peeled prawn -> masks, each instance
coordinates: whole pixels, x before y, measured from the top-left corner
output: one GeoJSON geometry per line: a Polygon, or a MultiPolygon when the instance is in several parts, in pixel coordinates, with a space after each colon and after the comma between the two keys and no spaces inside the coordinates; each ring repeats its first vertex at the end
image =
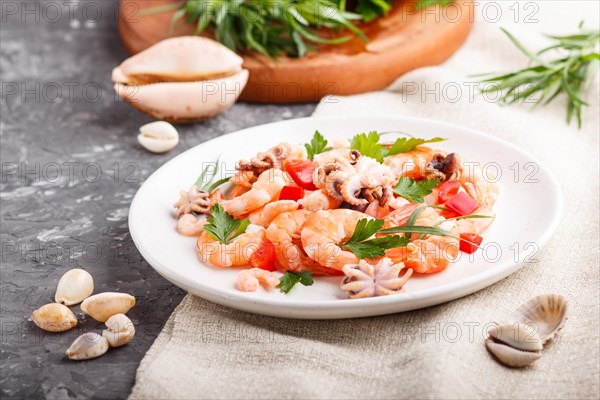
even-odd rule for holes
{"type": "Polygon", "coordinates": [[[358,257],[353,253],[343,249],[339,246],[344,240],[351,237],[358,221],[365,218],[371,218],[363,213],[347,209],[335,209],[337,210],[318,211],[308,218],[303,227],[301,233],[301,239],[304,250],[309,257],[324,267],[341,271],[344,265],[358,263],[358,257]]]}
{"type": "Polygon", "coordinates": [[[207,223],[207,217],[203,216],[199,218],[192,214],[183,214],[177,222],[177,231],[181,234],[187,236],[198,236],[203,233],[203,228],[207,223]]]}
{"type": "Polygon", "coordinates": [[[432,149],[425,146],[419,146],[408,152],[386,157],[383,164],[391,168],[397,178],[402,176],[414,179],[420,179],[425,177],[425,171],[427,166],[436,154],[440,154],[445,155],[441,151],[432,149]]]}
{"type": "Polygon", "coordinates": [[[315,275],[340,275],[338,271],[323,267],[309,257],[302,248],[300,241],[300,234],[306,219],[315,213],[307,210],[297,210],[295,211],[283,213],[273,220],[266,231],[266,236],[273,244],[275,249],[277,264],[280,269],[298,272],[309,270],[315,275]]]}
{"type": "Polygon", "coordinates": [[[221,204],[227,213],[234,217],[238,217],[249,213],[262,207],[277,198],[282,189],[286,184],[287,178],[286,173],[278,169],[269,169],[261,174],[250,190],[230,200],[221,201],[221,204]]]}
{"type": "Polygon", "coordinates": [[[250,268],[252,269],[243,270],[239,272],[236,283],[237,288],[241,291],[248,292],[253,292],[257,290],[260,283],[264,284],[267,288],[275,288],[281,281],[272,272],[258,268],[250,268]]]}
{"type": "Polygon", "coordinates": [[[272,221],[279,215],[286,212],[293,211],[298,209],[299,205],[298,203],[292,200],[280,200],[270,203],[266,204],[263,208],[257,210],[249,214],[248,218],[251,223],[262,226],[267,228],[272,221]]]}
{"type": "Polygon", "coordinates": [[[342,201],[341,199],[335,199],[328,195],[324,189],[321,189],[313,191],[305,191],[305,196],[297,202],[305,209],[311,211],[316,211],[334,209],[338,208],[341,205],[342,201]]]}
{"type": "Polygon", "coordinates": [[[220,242],[205,231],[201,234],[197,241],[197,253],[201,261],[217,267],[225,268],[248,265],[249,260],[252,255],[261,245],[265,239],[265,228],[250,223],[245,232],[234,239],[229,244],[224,244],[220,242]]]}

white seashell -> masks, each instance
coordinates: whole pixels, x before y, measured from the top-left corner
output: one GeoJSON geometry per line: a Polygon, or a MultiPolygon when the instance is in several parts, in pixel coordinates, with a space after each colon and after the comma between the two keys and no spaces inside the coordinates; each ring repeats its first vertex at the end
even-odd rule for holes
{"type": "Polygon", "coordinates": [[[487,339],[485,343],[488,350],[491,353],[502,363],[510,367],[523,367],[531,364],[541,357],[541,353],[539,352],[522,351],[501,343],[498,343],[491,339],[487,339]]]}
{"type": "Polygon", "coordinates": [[[208,38],[191,36],[166,39],[128,59],[113,70],[112,79],[115,83],[115,92],[134,107],[160,120],[187,122],[203,120],[224,112],[234,104],[247,82],[249,71],[242,69],[243,59],[221,44],[208,38]]]}
{"type": "Polygon", "coordinates": [[[501,342],[516,349],[527,351],[539,351],[543,349],[542,341],[541,340],[533,328],[520,323],[515,323],[511,325],[500,325],[492,327],[488,332],[489,336],[495,339],[496,342],[501,342]]]}
{"type": "Polygon", "coordinates": [[[106,353],[109,347],[107,339],[96,333],[90,331],[79,336],[66,351],[66,355],[73,360],[85,360],[98,357],[106,353]]]}
{"type": "Polygon", "coordinates": [[[537,334],[541,340],[543,345],[554,337],[562,327],[566,321],[567,317],[567,300],[562,296],[553,294],[537,296],[518,307],[516,311],[511,315],[511,320],[522,324],[526,324],[531,326],[537,330],[537,334]]]}
{"type": "Polygon", "coordinates": [[[64,305],[57,303],[51,303],[43,306],[33,312],[31,316],[32,320],[39,328],[52,332],[62,332],[71,329],[77,325],[77,318],[69,308],[64,305]]]}
{"type": "Polygon", "coordinates": [[[154,153],[163,153],[171,150],[179,143],[179,134],[175,127],[169,123],[164,121],[157,121],[141,126],[138,141],[142,147],[154,153]]]}
{"type": "Polygon", "coordinates": [[[113,292],[106,292],[91,296],[84,300],[81,305],[81,310],[96,320],[101,322],[105,322],[112,316],[116,314],[126,314],[135,304],[135,298],[129,294],[113,292]]]}
{"type": "Polygon", "coordinates": [[[102,336],[107,339],[109,346],[111,347],[118,347],[126,344],[132,340],[135,334],[135,329],[131,320],[125,314],[117,314],[110,317],[105,324],[108,329],[102,331],[102,336]]]}
{"type": "Polygon", "coordinates": [[[80,269],[71,269],[64,274],[59,281],[55,297],[55,302],[64,304],[68,306],[78,304],[93,293],[94,285],[92,276],[87,271],[80,269]]]}

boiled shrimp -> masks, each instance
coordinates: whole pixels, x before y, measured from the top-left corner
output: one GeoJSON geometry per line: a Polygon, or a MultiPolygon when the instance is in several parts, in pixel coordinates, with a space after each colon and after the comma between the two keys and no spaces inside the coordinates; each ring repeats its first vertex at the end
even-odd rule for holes
{"type": "Polygon", "coordinates": [[[286,212],[297,210],[299,206],[297,202],[290,200],[279,200],[267,204],[263,207],[250,213],[248,217],[251,223],[262,226],[267,228],[272,221],[279,215],[286,212]]]}
{"type": "Polygon", "coordinates": [[[261,174],[250,190],[237,197],[220,202],[227,213],[234,217],[238,217],[249,213],[262,207],[266,204],[276,199],[283,188],[287,183],[288,178],[286,173],[278,169],[269,169],[261,174]]]}
{"type": "Polygon", "coordinates": [[[463,173],[460,179],[461,184],[469,195],[476,200],[481,206],[489,208],[495,203],[499,195],[499,188],[497,184],[493,182],[496,177],[491,175],[491,171],[484,172],[478,165],[474,165],[469,163],[465,163],[465,168],[463,168],[463,173]]]}
{"type": "Polygon", "coordinates": [[[301,233],[301,239],[304,250],[309,257],[324,267],[342,271],[343,266],[347,264],[354,264],[358,263],[358,259],[356,255],[349,251],[341,249],[340,245],[344,240],[351,237],[358,221],[365,218],[370,219],[366,214],[356,211],[345,209],[336,209],[338,210],[318,211],[308,218],[303,227],[301,233]]]}
{"type": "Polygon", "coordinates": [[[187,236],[199,236],[203,231],[203,227],[207,224],[207,220],[206,216],[197,217],[192,214],[185,214],[181,216],[177,222],[177,231],[181,234],[187,236]]]}
{"type": "Polygon", "coordinates": [[[265,239],[265,229],[260,226],[249,224],[245,232],[240,235],[227,244],[222,243],[205,231],[200,236],[197,241],[197,253],[201,261],[217,267],[225,268],[248,265],[249,260],[252,255],[261,245],[265,239]]]}
{"type": "Polygon", "coordinates": [[[473,214],[480,215],[488,216],[491,218],[465,218],[457,220],[458,229],[460,233],[472,233],[480,235],[492,224],[495,218],[495,214],[490,207],[482,206],[473,212],[473,214]]]}
{"type": "Polygon", "coordinates": [[[397,178],[402,176],[414,179],[421,179],[425,177],[425,171],[427,166],[436,154],[442,153],[441,151],[432,149],[425,146],[419,146],[408,152],[386,157],[383,164],[391,168],[391,169],[397,178]]]}
{"type": "MultiPolygon", "coordinates": [[[[450,236],[427,235],[421,239],[419,234],[411,234],[412,241],[405,247],[401,247],[390,249],[386,251],[386,257],[391,258],[395,262],[404,262],[405,266],[414,270],[414,272],[427,274],[442,271],[455,261],[458,254],[459,246],[459,232],[457,224],[455,220],[446,220],[442,217],[432,208],[425,208],[417,218],[414,225],[419,226],[435,226],[440,229],[448,231],[453,235],[450,236]]],[[[404,219],[405,212],[386,219],[384,227],[397,226],[395,221],[400,221],[402,225],[407,223],[404,219]]]]}
{"type": "Polygon", "coordinates": [[[264,284],[267,288],[275,288],[281,281],[272,272],[258,268],[252,268],[250,269],[240,271],[237,278],[236,285],[239,290],[245,292],[253,292],[257,290],[260,283],[264,284]]]}
{"type": "Polygon", "coordinates": [[[315,214],[307,210],[298,210],[295,211],[283,213],[274,219],[267,229],[266,234],[267,239],[273,243],[275,249],[277,265],[280,270],[288,270],[294,272],[299,272],[309,270],[315,275],[340,275],[338,271],[323,267],[307,256],[302,247],[300,241],[300,234],[303,226],[307,218],[315,214]]]}
{"type": "Polygon", "coordinates": [[[335,209],[341,205],[342,201],[341,199],[335,199],[328,194],[324,189],[321,189],[313,191],[305,191],[305,196],[297,202],[305,209],[311,211],[315,211],[335,209]]]}

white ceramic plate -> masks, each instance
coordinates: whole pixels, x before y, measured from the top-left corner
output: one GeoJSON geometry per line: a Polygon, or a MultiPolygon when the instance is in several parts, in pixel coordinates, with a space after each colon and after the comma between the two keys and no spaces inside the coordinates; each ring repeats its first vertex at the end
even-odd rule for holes
{"type": "Polygon", "coordinates": [[[137,248],[152,267],[172,283],[194,294],[211,301],[245,311],[279,317],[313,319],[330,319],[371,316],[405,311],[435,305],[473,293],[506,277],[534,258],[556,229],[562,213],[562,198],[560,187],[547,169],[527,153],[512,145],[488,135],[453,125],[425,120],[402,118],[364,118],[310,118],[291,120],[250,128],[222,136],[197,146],[176,157],[157,170],[141,187],[132,202],[129,217],[129,228],[137,248]],[[354,134],[372,130],[409,132],[418,137],[429,138],[439,136],[449,139],[439,145],[498,171],[501,194],[495,206],[497,218],[484,235],[484,247],[471,256],[462,253],[459,261],[442,272],[429,276],[410,278],[402,294],[350,301],[338,287],[340,278],[317,278],[314,285],[307,287],[298,285],[287,295],[275,290],[244,293],[234,289],[238,269],[224,270],[201,264],[195,253],[195,239],[182,236],[176,232],[172,204],[177,199],[179,190],[189,188],[199,175],[203,162],[214,162],[219,157],[232,170],[239,159],[248,158],[282,141],[306,143],[317,129],[329,139],[350,137],[354,134]]]}

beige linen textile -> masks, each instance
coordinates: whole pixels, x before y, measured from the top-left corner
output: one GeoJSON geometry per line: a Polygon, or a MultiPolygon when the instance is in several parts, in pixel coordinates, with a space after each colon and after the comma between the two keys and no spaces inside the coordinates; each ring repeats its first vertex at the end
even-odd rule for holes
{"type": "Polygon", "coordinates": [[[417,70],[400,78],[388,91],[328,100],[319,105],[315,115],[397,115],[429,118],[458,124],[483,131],[514,143],[530,152],[552,170],[563,188],[565,211],[559,230],[543,251],[536,255],[537,260],[501,282],[468,297],[427,309],[380,317],[335,321],[305,321],[276,319],[239,312],[188,295],[169,319],[164,329],[140,365],[131,399],[244,398],[555,398],[599,398],[599,195],[598,191],[599,127],[598,81],[594,83],[590,96],[591,106],[584,110],[584,128],[567,127],[564,122],[565,100],[530,113],[528,107],[501,107],[480,97],[470,98],[468,84],[472,73],[491,70],[504,71],[523,66],[526,59],[499,33],[499,26],[508,26],[525,44],[535,48],[545,44],[538,36],[539,32],[568,33],[573,31],[580,19],[585,17],[589,26],[598,26],[598,2],[540,2],[537,24],[514,24],[508,10],[512,2],[500,3],[504,12],[502,22],[492,23],[478,17],[473,33],[464,47],[450,60],[441,66],[417,70]],[[530,368],[519,370],[503,368],[490,357],[483,346],[485,325],[506,315],[522,302],[536,295],[549,292],[562,294],[570,301],[570,317],[561,335],[547,347],[542,358],[530,368]],[[462,88],[459,98],[449,91],[452,86],[462,88]],[[438,84],[438,98],[429,92],[438,84]]]}

